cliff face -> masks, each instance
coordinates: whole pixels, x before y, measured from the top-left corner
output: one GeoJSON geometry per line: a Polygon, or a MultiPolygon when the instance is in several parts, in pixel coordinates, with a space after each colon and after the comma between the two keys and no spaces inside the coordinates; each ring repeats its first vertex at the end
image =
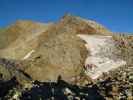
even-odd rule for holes
{"type": "MultiPolygon", "coordinates": [[[[4,38],[0,44],[0,57],[3,58],[16,60],[20,62],[21,62],[21,67],[20,69],[32,77],[33,80],[46,81],[52,80],[55,81],[60,74],[63,78],[69,82],[75,81],[75,77],[79,76],[86,71],[85,66],[87,61],[87,64],[95,64],[99,68],[94,70],[99,70],[103,69],[108,66],[110,71],[113,67],[118,68],[114,65],[116,57],[115,59],[116,52],[119,51],[116,47],[117,41],[115,41],[115,39],[117,35],[113,35],[113,33],[94,21],[82,19],[83,18],[67,15],[62,18],[59,22],[51,24],[45,24],[37,23],[30,21],[18,21],[7,29],[7,30],[4,31],[9,34],[7,36],[1,34],[4,34],[4,32],[0,34],[3,38],[4,37],[12,38],[7,41],[4,38]],[[94,52],[98,51],[100,55],[108,55],[108,54],[112,56],[111,60],[103,59],[101,59],[102,57],[98,60],[99,56],[98,57],[96,53],[95,55],[95,59],[92,55],[92,51],[94,52]],[[102,48],[108,49],[108,52],[104,52],[98,49],[102,46],[102,48]],[[79,35],[83,35],[88,41],[85,40],[78,36],[79,35]],[[109,53],[111,48],[113,49],[113,54],[109,53]],[[105,45],[101,45],[102,41],[106,42],[105,45]],[[111,67],[109,62],[107,65],[108,61],[111,61],[112,66],[111,67]],[[99,62],[105,62],[104,64],[99,62]],[[3,43],[7,45],[5,45],[1,44],[3,43]],[[107,37],[111,37],[111,39],[109,38],[107,37]],[[86,48],[86,44],[88,45],[86,48]]],[[[125,62],[120,64],[120,66],[125,64],[126,60],[119,56],[120,58],[120,62],[125,62]]],[[[107,71],[103,71],[102,70],[99,75],[103,74],[101,73],[107,71]]],[[[89,78],[92,74],[87,74],[89,78]]],[[[96,73],[99,73],[99,72],[96,71],[96,73]]],[[[121,53],[118,54],[121,55],[121,53]]],[[[109,57],[104,57],[107,58],[109,57]]],[[[90,70],[89,73],[91,72],[90,70]]]]}

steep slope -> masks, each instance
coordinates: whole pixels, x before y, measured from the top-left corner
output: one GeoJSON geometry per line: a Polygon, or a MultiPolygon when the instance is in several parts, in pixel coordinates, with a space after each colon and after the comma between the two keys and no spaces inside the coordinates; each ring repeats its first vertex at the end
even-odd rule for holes
{"type": "MultiPolygon", "coordinates": [[[[0,49],[7,47],[9,45],[17,39],[20,35],[25,37],[27,35],[33,33],[37,31],[41,31],[43,29],[48,25],[40,23],[39,23],[26,20],[18,20],[17,22],[7,27],[0,31],[0,36],[1,34],[0,41],[1,41],[0,44],[0,49]]],[[[23,38],[22,36],[21,38],[23,38]]]]}
{"type": "MultiPolygon", "coordinates": [[[[89,28],[90,26],[92,31],[92,29],[96,31],[94,32],[95,31],[89,33],[96,33],[104,35],[111,35],[113,33],[106,28],[97,22],[93,20],[85,19],[78,17],[75,18],[80,21],[81,21],[81,20],[89,25],[89,28]]],[[[85,32],[83,31],[82,31],[83,33],[85,32]]],[[[70,16],[69,14],[68,16],[70,16]]],[[[78,21],[77,20],[77,22],[78,22],[78,21]]]]}
{"type": "Polygon", "coordinates": [[[1,49],[6,47],[11,43],[19,36],[19,32],[17,31],[20,29],[16,28],[15,29],[15,30],[10,27],[8,28],[4,28],[4,29],[0,31],[0,49],[1,49]]]}
{"type": "Polygon", "coordinates": [[[92,20],[84,19],[79,17],[73,16],[72,16],[68,14],[69,15],[65,15],[61,20],[61,24],[63,24],[64,26],[64,24],[71,29],[75,29],[76,33],[79,34],[77,33],[86,34],[95,34],[106,35],[110,35],[113,33],[106,28],[100,24],[92,20]]]}
{"type": "MultiPolygon", "coordinates": [[[[37,23],[30,21],[18,21],[10,27],[8,29],[9,32],[7,36],[7,37],[11,38],[12,36],[13,38],[12,42],[10,39],[10,43],[7,42],[7,46],[4,48],[0,50],[1,54],[0,52],[1,57],[9,58],[14,59],[20,59],[24,57],[28,52],[34,48],[36,48],[38,44],[38,39],[37,37],[43,32],[45,32],[50,25],[51,24],[45,24],[37,23]],[[16,34],[16,38],[15,36],[14,34],[16,34]],[[9,31],[11,30],[12,30],[12,31],[9,31]],[[13,31],[13,35],[12,32],[13,31]]],[[[6,42],[6,40],[2,40],[4,41],[1,43],[6,42]]]]}

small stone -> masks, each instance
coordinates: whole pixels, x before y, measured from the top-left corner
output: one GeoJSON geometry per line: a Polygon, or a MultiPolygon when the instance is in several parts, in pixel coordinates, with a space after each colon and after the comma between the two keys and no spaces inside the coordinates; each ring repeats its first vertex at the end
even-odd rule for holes
{"type": "Polygon", "coordinates": [[[74,100],[80,100],[80,97],[75,97],[74,100]]]}
{"type": "Polygon", "coordinates": [[[64,91],[65,96],[66,95],[73,94],[71,90],[69,88],[65,88],[64,91]]]}
{"type": "Polygon", "coordinates": [[[68,95],[70,96],[67,96],[68,100],[73,100],[73,96],[72,95],[68,95]]]}
{"type": "Polygon", "coordinates": [[[129,81],[132,82],[133,82],[133,73],[131,73],[133,72],[129,73],[129,81]]]}

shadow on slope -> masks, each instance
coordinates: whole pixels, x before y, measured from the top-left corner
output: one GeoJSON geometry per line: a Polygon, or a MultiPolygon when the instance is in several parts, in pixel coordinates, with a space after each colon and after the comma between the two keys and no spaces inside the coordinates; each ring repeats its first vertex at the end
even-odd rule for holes
{"type": "Polygon", "coordinates": [[[101,94],[100,96],[99,90],[97,86],[98,85],[94,85],[91,87],[80,87],[76,85],[73,85],[69,84],[63,80],[62,80],[60,76],[59,77],[57,82],[42,82],[36,81],[33,83],[34,85],[32,89],[28,91],[24,91],[22,94],[22,95],[21,99],[24,100],[49,100],[47,99],[53,100],[51,99],[56,100],[77,100],[79,99],[84,100],[82,99],[89,100],[104,100],[104,98],[101,94]]]}
{"type": "Polygon", "coordinates": [[[8,94],[9,90],[13,89],[13,88],[18,86],[19,85],[15,77],[14,76],[11,80],[5,81],[3,81],[0,77],[0,100],[4,100],[2,99],[8,94]]]}

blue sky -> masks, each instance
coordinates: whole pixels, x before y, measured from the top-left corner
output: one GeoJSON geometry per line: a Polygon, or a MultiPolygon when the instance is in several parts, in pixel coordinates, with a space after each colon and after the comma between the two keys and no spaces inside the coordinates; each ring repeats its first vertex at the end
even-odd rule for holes
{"type": "Polygon", "coordinates": [[[9,25],[17,20],[21,19],[25,19],[42,22],[50,22],[59,20],[65,13],[69,13],[73,15],[82,17],[88,19],[92,19],[102,24],[108,28],[109,29],[115,32],[132,32],[133,34],[133,0],[0,0],[0,27],[3,27],[9,25]]]}

